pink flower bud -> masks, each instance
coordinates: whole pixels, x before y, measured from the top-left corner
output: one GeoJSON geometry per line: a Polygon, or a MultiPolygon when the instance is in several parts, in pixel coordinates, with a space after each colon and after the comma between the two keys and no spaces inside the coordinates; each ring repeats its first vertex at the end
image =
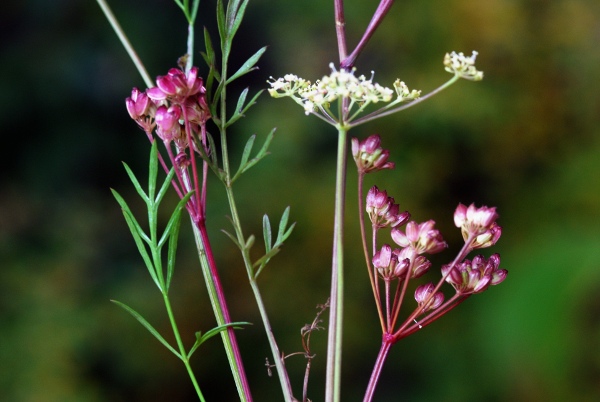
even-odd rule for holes
{"type": "Polygon", "coordinates": [[[429,219],[429,221],[419,224],[413,221],[409,222],[406,227],[406,232],[403,232],[399,229],[392,229],[391,236],[395,243],[402,247],[410,247],[414,249],[417,254],[425,254],[423,253],[433,254],[441,251],[448,246],[447,244],[443,239],[439,231],[434,229],[435,221],[429,219]]]}
{"type": "Polygon", "coordinates": [[[389,155],[389,151],[380,147],[381,141],[379,136],[375,134],[360,142],[357,138],[352,138],[351,142],[352,148],[352,154],[359,172],[365,173],[369,173],[384,169],[393,169],[395,165],[393,162],[388,162],[389,155]]]}
{"type": "Polygon", "coordinates": [[[487,260],[481,255],[474,257],[472,261],[466,260],[453,266],[449,265],[442,266],[442,274],[446,277],[446,281],[452,285],[458,293],[465,294],[469,294],[480,293],[484,291],[491,285],[496,285],[504,281],[507,275],[507,271],[503,269],[499,269],[500,257],[498,254],[494,254],[487,260]]]}
{"type": "Polygon", "coordinates": [[[378,186],[374,186],[367,192],[366,203],[366,211],[372,223],[373,227],[378,229],[389,226],[394,227],[402,225],[410,218],[410,214],[406,211],[402,213],[399,213],[399,205],[394,203],[394,198],[388,197],[386,191],[379,191],[378,186]]]}
{"type": "Polygon", "coordinates": [[[444,299],[444,295],[439,291],[433,294],[435,287],[433,283],[429,283],[422,285],[418,286],[415,291],[415,299],[421,308],[423,306],[423,312],[436,309],[443,303],[444,299]]]}
{"type": "Polygon", "coordinates": [[[500,236],[501,232],[495,222],[498,217],[495,206],[490,208],[484,206],[477,209],[473,203],[468,207],[460,203],[455,212],[454,217],[455,225],[460,228],[464,240],[467,241],[470,237],[473,241],[472,248],[479,248],[488,247],[494,244],[500,236]]]}

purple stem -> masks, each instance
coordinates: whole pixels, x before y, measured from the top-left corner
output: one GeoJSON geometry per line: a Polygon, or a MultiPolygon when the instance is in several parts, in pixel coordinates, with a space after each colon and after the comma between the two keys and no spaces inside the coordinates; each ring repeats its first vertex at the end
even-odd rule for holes
{"type": "Polygon", "coordinates": [[[382,344],[375,363],[366,391],[363,402],[371,402],[373,398],[374,392],[377,384],[384,364],[393,343],[389,334],[384,334],[382,344]]]}
{"type": "Polygon", "coordinates": [[[343,4],[343,0],[334,0],[334,4],[335,22],[336,32],[340,63],[347,57],[347,47],[345,33],[345,21],[343,4]]]}
{"type": "MultiPolygon", "coordinates": [[[[340,66],[341,68],[348,69],[352,67],[357,57],[362,51],[393,4],[394,0],[381,0],[381,1],[372,18],[360,41],[351,54],[342,60],[340,66]]],[[[340,0],[336,0],[336,5],[340,0]]],[[[338,44],[339,42],[339,32],[338,34],[338,44]]],[[[337,13],[336,15],[336,22],[337,24],[337,13]]],[[[336,24],[336,28],[338,28],[336,24]]]]}

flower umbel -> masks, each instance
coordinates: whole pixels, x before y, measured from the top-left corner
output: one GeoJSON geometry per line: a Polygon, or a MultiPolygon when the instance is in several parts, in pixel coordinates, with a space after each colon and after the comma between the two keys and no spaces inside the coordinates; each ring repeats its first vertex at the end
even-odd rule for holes
{"type": "Polygon", "coordinates": [[[471,237],[471,249],[482,248],[488,247],[495,244],[501,236],[501,227],[497,225],[495,221],[498,217],[495,206],[490,208],[483,206],[477,209],[473,203],[468,207],[462,204],[459,204],[454,214],[454,221],[456,226],[461,229],[462,237],[466,241],[471,237]]]}
{"type": "Polygon", "coordinates": [[[507,270],[503,269],[499,269],[500,259],[499,254],[494,254],[487,260],[481,255],[474,257],[472,261],[466,259],[461,263],[453,265],[446,265],[442,267],[442,274],[446,277],[446,281],[452,285],[458,293],[465,294],[480,293],[484,291],[491,285],[496,285],[504,281],[507,275],[507,270]]]}
{"type": "Polygon", "coordinates": [[[329,109],[331,103],[339,99],[348,99],[350,103],[348,111],[358,104],[358,113],[364,109],[367,105],[382,102],[387,103],[393,100],[392,105],[407,100],[414,100],[420,96],[420,91],[408,89],[404,82],[397,80],[394,84],[394,90],[373,82],[373,76],[368,79],[363,75],[355,76],[355,69],[350,70],[342,69],[337,71],[331,62],[330,66],[332,73],[313,83],[290,73],[281,78],[276,79],[271,76],[269,94],[275,98],[288,96],[304,107],[306,114],[320,112],[331,120],[336,121],[329,109]],[[393,101],[395,92],[397,98],[393,101]]]}
{"type": "Polygon", "coordinates": [[[366,201],[366,211],[372,223],[374,229],[380,229],[388,226],[395,227],[406,223],[410,218],[410,214],[406,211],[402,213],[399,213],[399,205],[394,203],[394,198],[388,196],[386,191],[381,191],[374,185],[367,194],[366,201]]]}
{"type": "Polygon", "coordinates": [[[483,71],[478,71],[475,67],[475,60],[479,52],[473,51],[471,56],[466,56],[461,52],[459,53],[453,52],[445,54],[444,61],[445,70],[463,78],[474,81],[478,81],[483,79],[483,71]]]}

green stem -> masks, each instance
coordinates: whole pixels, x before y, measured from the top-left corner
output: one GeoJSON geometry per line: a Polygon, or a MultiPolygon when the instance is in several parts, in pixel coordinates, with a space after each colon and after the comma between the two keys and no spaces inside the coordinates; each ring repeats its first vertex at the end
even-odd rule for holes
{"type": "Polygon", "coordinates": [[[371,113],[365,116],[355,120],[350,124],[351,127],[355,127],[375,119],[378,118],[393,114],[406,109],[414,106],[432,97],[450,86],[460,79],[460,75],[456,75],[442,85],[429,93],[408,103],[398,107],[392,107],[395,105],[392,104],[371,113]]]}
{"type": "Polygon", "coordinates": [[[146,86],[150,88],[154,86],[153,82],[145,68],[141,60],[135,51],[113,13],[105,0],[97,0],[98,3],[105,15],[107,19],[113,28],[125,49],[126,50],[143,79],[146,86]]]}
{"type": "Polygon", "coordinates": [[[167,291],[163,291],[163,296],[164,302],[167,312],[181,357],[181,359],[185,366],[191,381],[196,391],[200,401],[205,402],[205,400],[195,376],[189,362],[185,348],[182,341],[171,306],[170,301],[166,292],[167,291]]]}
{"type": "MultiPolygon", "coordinates": [[[[245,248],[242,252],[242,256],[250,284],[256,301],[271,350],[280,382],[280,385],[286,402],[291,402],[294,400],[291,386],[281,353],[275,339],[263,299],[258,286],[252,264],[248,249],[245,248]]],[[[226,191],[233,224],[239,245],[245,245],[246,241],[243,233],[235,199],[229,178],[230,178],[229,164],[224,162],[228,159],[223,154],[223,165],[227,167],[225,169],[227,180],[226,191]]]]}
{"type": "MultiPolygon", "coordinates": [[[[202,269],[210,300],[218,326],[222,326],[231,322],[224,298],[224,292],[218,279],[218,275],[214,270],[214,260],[205,227],[199,227],[192,221],[193,231],[198,251],[202,269]]],[[[224,345],[225,350],[232,372],[240,400],[250,402],[252,399],[234,332],[233,328],[229,327],[226,331],[221,331],[221,335],[224,345]]]]}
{"type": "Polygon", "coordinates": [[[345,193],[347,146],[347,130],[345,126],[338,125],[338,146],[337,157],[334,223],[332,267],[332,277],[330,299],[330,311],[327,358],[326,389],[326,402],[338,402],[340,398],[342,343],[343,305],[343,237],[345,193]]]}

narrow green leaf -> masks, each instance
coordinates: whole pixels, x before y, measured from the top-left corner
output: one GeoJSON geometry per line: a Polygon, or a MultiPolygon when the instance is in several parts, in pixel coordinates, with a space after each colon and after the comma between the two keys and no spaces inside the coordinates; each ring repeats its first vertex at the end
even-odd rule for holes
{"type": "Polygon", "coordinates": [[[273,129],[269,134],[262,147],[254,158],[249,161],[244,167],[243,170],[237,172],[233,179],[232,177],[232,183],[236,179],[243,173],[245,173],[248,169],[252,167],[262,159],[269,154],[267,151],[270,144],[273,138],[274,133],[275,129],[273,129]]]}
{"type": "Polygon", "coordinates": [[[296,223],[293,223],[283,235],[281,238],[281,241],[278,243],[282,244],[291,234],[293,230],[296,225],[296,223]]]}
{"type": "MultiPolygon", "coordinates": [[[[244,170],[245,166],[248,161],[254,142],[256,137],[256,135],[252,135],[248,140],[244,148],[240,163],[238,170],[238,172],[240,172],[244,170]]],[[[239,174],[236,172],[235,177],[239,174]]]]}
{"type": "Polygon", "coordinates": [[[123,162],[124,167],[127,173],[137,192],[143,200],[147,203],[149,199],[148,195],[145,193],[135,175],[133,172],[125,162],[123,162]]]}
{"type": "Polygon", "coordinates": [[[256,104],[256,101],[260,95],[261,95],[264,90],[261,90],[257,92],[253,97],[246,105],[241,111],[240,114],[241,115],[243,116],[249,108],[255,104],[256,104]]]}
{"type": "Polygon", "coordinates": [[[171,168],[170,172],[169,173],[165,179],[159,191],[159,192],[154,201],[154,203],[157,207],[160,204],[164,196],[169,188],[175,174],[175,168],[171,168]]]}
{"type": "Polygon", "coordinates": [[[193,2],[192,9],[191,20],[190,24],[192,24],[193,25],[196,19],[198,10],[199,8],[200,0],[194,0],[193,2]]]}
{"type": "Polygon", "coordinates": [[[148,253],[140,235],[136,229],[136,225],[141,230],[137,224],[134,217],[130,214],[123,210],[124,217],[129,227],[139,252],[143,259],[145,263],[151,277],[161,292],[162,292],[163,288],[161,284],[161,280],[157,275],[157,270],[152,261],[148,253]]]}
{"type": "Polygon", "coordinates": [[[249,88],[245,88],[240,95],[236,106],[235,113],[233,114],[240,114],[241,111],[245,102],[247,95],[249,91],[249,88]]]}
{"type": "Polygon", "coordinates": [[[207,138],[209,143],[210,157],[211,162],[214,167],[213,170],[218,167],[217,152],[216,145],[212,136],[210,133],[207,133],[207,138]]]}
{"type": "Polygon", "coordinates": [[[250,235],[246,241],[245,245],[245,249],[249,251],[254,244],[255,242],[255,237],[254,235],[250,235]]]}
{"type": "Polygon", "coordinates": [[[227,84],[231,83],[231,82],[240,77],[257,68],[258,67],[254,67],[262,55],[266,50],[266,46],[257,51],[254,55],[249,58],[235,73],[227,79],[227,84]]]}
{"type": "Polygon", "coordinates": [[[267,253],[272,249],[272,234],[270,221],[267,214],[266,213],[263,217],[263,234],[265,245],[265,249],[267,253]]]}
{"type": "Polygon", "coordinates": [[[190,198],[193,194],[193,192],[190,192],[184,196],[179,202],[173,212],[158,243],[158,247],[159,249],[163,246],[166,241],[167,237],[172,235],[172,231],[177,229],[173,227],[178,223],[176,221],[178,220],[184,207],[185,207],[190,198]]]}
{"type": "Polygon", "coordinates": [[[236,238],[236,237],[232,235],[232,234],[227,231],[223,229],[221,231],[228,236],[241,251],[243,251],[243,248],[236,238]]]}
{"type": "Polygon", "coordinates": [[[285,209],[280,221],[276,243],[279,244],[283,243],[291,233],[291,232],[295,226],[295,222],[286,230],[289,218],[290,208],[289,206],[285,209]]]}
{"type": "Polygon", "coordinates": [[[233,7],[234,11],[231,15],[227,16],[230,18],[226,21],[230,22],[228,30],[228,34],[231,39],[234,37],[243,19],[244,13],[245,15],[245,10],[248,4],[249,0],[244,0],[239,7],[233,7]],[[235,17],[232,19],[231,17],[235,17]]]}
{"type": "Polygon", "coordinates": [[[226,20],[224,7],[223,2],[223,0],[217,0],[217,22],[218,30],[221,40],[222,46],[223,48],[223,44],[227,37],[226,26],[226,20]]]}
{"type": "Polygon", "coordinates": [[[255,269],[258,267],[258,270],[256,270],[255,278],[257,278],[260,273],[264,267],[270,260],[273,257],[280,252],[281,248],[277,245],[273,248],[269,251],[270,252],[264,254],[263,256],[253,263],[252,267],[255,269]]]}
{"type": "Polygon", "coordinates": [[[241,325],[253,325],[249,322],[234,322],[230,323],[224,324],[207,331],[203,336],[200,331],[196,333],[196,340],[194,344],[188,353],[187,358],[189,359],[199,346],[207,340],[230,327],[232,327],[235,329],[241,329],[241,325]]]}
{"type": "Polygon", "coordinates": [[[176,356],[182,360],[181,354],[176,351],[160,334],[157,330],[153,328],[151,324],[146,321],[141,315],[131,308],[123,303],[115,300],[110,300],[114,303],[121,307],[129,313],[143,325],[151,334],[176,356]]]}
{"type": "Polygon", "coordinates": [[[157,141],[153,141],[152,143],[149,162],[149,167],[148,190],[148,196],[150,199],[154,199],[158,169],[158,156],[157,141]]]}
{"type": "Polygon", "coordinates": [[[249,102],[241,109],[236,109],[236,110],[230,119],[229,119],[226,124],[226,128],[230,126],[240,119],[245,116],[246,112],[255,104],[256,104],[256,100],[260,95],[263,91],[264,90],[259,90],[253,97],[250,102],[249,102]]]}

